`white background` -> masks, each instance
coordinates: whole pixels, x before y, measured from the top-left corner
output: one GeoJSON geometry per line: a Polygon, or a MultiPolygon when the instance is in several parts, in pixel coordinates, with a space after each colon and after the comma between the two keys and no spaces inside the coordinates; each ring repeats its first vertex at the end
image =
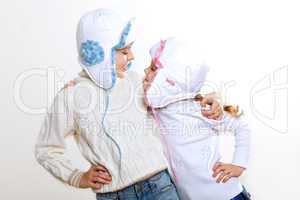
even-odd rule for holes
{"type": "MultiPolygon", "coordinates": [[[[211,68],[208,79],[209,87],[222,93],[227,102],[239,104],[248,115],[254,131],[251,164],[242,180],[255,200],[266,200],[299,199],[300,133],[297,125],[299,109],[299,90],[296,90],[299,79],[300,32],[299,28],[300,8],[296,1],[275,1],[255,0],[251,1],[231,0],[227,1],[157,0],[146,1],[98,0],[73,1],[67,0],[28,0],[24,1],[10,0],[0,0],[0,40],[1,100],[0,183],[0,199],[11,200],[23,199],[34,200],[40,199],[49,200],[57,199],[92,200],[96,197],[90,190],[80,190],[65,186],[48,174],[34,159],[33,148],[44,115],[31,113],[26,108],[36,109],[47,106],[47,99],[51,98],[47,92],[47,76],[32,76],[25,78],[16,93],[17,83],[25,72],[32,72],[33,69],[46,72],[48,67],[55,67],[56,71],[65,71],[55,81],[60,84],[75,77],[80,68],[77,62],[75,34],[77,22],[82,14],[89,10],[103,7],[112,8],[125,17],[136,16],[139,29],[138,36],[134,48],[136,55],[134,69],[140,71],[149,63],[148,48],[155,42],[168,36],[178,36],[192,42],[199,57],[203,57],[211,68]],[[21,94],[16,99],[16,94],[21,94]]],[[[69,140],[70,154],[78,167],[85,169],[89,166],[80,155],[73,142],[69,140]]],[[[232,141],[225,137],[223,145],[224,157],[229,157],[232,141]]]]}

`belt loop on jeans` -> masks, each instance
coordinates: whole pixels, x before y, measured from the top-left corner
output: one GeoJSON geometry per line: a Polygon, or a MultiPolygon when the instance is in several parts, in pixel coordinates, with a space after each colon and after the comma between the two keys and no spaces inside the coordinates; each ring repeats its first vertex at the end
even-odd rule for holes
{"type": "Polygon", "coordinates": [[[134,189],[136,193],[141,193],[142,192],[142,188],[140,184],[141,183],[137,183],[134,185],[134,189]]]}

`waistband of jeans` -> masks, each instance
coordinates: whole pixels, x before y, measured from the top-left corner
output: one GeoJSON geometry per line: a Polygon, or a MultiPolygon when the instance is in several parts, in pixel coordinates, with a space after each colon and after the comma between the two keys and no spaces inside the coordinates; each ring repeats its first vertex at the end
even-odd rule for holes
{"type": "Polygon", "coordinates": [[[162,175],[163,174],[169,174],[167,169],[163,170],[159,172],[144,180],[138,182],[128,187],[132,187],[136,185],[142,185],[148,182],[149,180],[154,179],[157,177],[162,175]]]}
{"type": "Polygon", "coordinates": [[[147,184],[147,183],[150,179],[154,179],[159,176],[160,176],[165,173],[169,174],[167,169],[165,169],[159,172],[144,180],[137,182],[122,189],[117,191],[104,193],[96,193],[100,195],[103,194],[101,195],[106,194],[111,194],[121,192],[125,190],[127,190],[133,188],[142,187],[142,185],[147,184]]]}

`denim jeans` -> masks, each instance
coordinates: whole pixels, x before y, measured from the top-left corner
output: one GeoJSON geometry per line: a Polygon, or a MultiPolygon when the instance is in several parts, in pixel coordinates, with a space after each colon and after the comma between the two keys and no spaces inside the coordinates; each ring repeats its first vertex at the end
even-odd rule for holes
{"type": "Polygon", "coordinates": [[[139,182],[133,185],[121,190],[116,192],[106,193],[97,193],[96,195],[96,199],[99,200],[179,200],[178,194],[173,182],[172,181],[169,174],[167,170],[165,170],[161,172],[144,181],[139,182]]]}
{"type": "Polygon", "coordinates": [[[242,192],[238,195],[232,199],[230,200],[251,200],[251,195],[247,192],[245,188],[244,188],[242,192]]]}

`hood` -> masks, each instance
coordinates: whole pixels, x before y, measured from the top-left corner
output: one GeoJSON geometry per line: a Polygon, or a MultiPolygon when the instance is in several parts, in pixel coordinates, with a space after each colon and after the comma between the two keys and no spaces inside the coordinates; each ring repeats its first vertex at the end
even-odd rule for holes
{"type": "Polygon", "coordinates": [[[149,106],[156,108],[164,107],[171,103],[182,100],[194,98],[200,91],[205,81],[207,73],[209,69],[200,56],[196,54],[192,48],[185,43],[175,38],[168,38],[157,43],[150,49],[150,53],[153,63],[159,68],[158,72],[146,94],[146,100],[149,106]]]}

